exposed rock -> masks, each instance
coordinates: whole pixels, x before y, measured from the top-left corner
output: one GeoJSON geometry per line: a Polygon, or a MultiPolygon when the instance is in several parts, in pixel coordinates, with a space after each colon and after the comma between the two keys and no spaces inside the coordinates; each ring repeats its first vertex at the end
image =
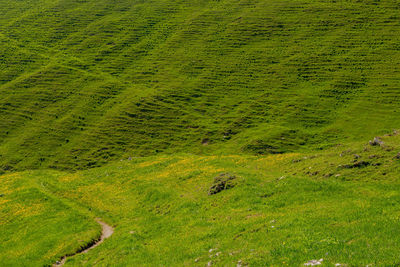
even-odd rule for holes
{"type": "Polygon", "coordinates": [[[378,137],[373,137],[375,138],[371,141],[370,139],[369,144],[372,146],[381,146],[385,143],[378,137]]]}
{"type": "Polygon", "coordinates": [[[210,188],[208,194],[209,195],[213,195],[218,193],[224,190],[232,188],[235,186],[234,182],[233,182],[236,178],[235,176],[227,173],[223,173],[218,176],[214,178],[214,183],[210,188]]]}
{"type": "Polygon", "coordinates": [[[319,259],[321,260],[311,260],[303,265],[307,266],[312,266],[321,265],[323,261],[323,259],[319,259]]]}

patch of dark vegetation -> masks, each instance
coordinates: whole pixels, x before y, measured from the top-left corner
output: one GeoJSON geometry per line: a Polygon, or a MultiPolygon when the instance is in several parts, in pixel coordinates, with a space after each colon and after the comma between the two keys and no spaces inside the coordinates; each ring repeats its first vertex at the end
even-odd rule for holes
{"type": "Polygon", "coordinates": [[[221,173],[221,174],[214,178],[214,182],[212,186],[211,186],[209,190],[208,195],[213,195],[225,190],[232,188],[235,186],[234,180],[236,179],[236,176],[233,175],[228,173],[221,173]]]}
{"type": "Polygon", "coordinates": [[[361,168],[366,167],[370,165],[371,165],[371,163],[367,161],[359,161],[352,164],[349,164],[343,165],[340,167],[349,169],[356,168],[361,168]]]}
{"type": "Polygon", "coordinates": [[[207,138],[203,138],[205,139],[202,139],[201,144],[205,146],[209,144],[210,142],[211,141],[207,138]]]}
{"type": "Polygon", "coordinates": [[[315,176],[319,174],[319,171],[316,171],[312,172],[307,172],[306,174],[310,175],[311,176],[315,176]]]}
{"type": "Polygon", "coordinates": [[[266,154],[281,154],[289,152],[295,151],[304,146],[312,143],[312,136],[308,134],[298,130],[286,130],[279,130],[274,133],[269,133],[265,138],[261,138],[255,139],[243,146],[241,150],[244,152],[249,152],[253,154],[265,155],[266,154]]]}
{"type": "Polygon", "coordinates": [[[286,152],[277,146],[271,145],[266,142],[267,141],[261,140],[257,140],[252,143],[247,145],[242,149],[245,151],[252,151],[253,153],[262,155],[265,154],[281,154],[286,152]]]}

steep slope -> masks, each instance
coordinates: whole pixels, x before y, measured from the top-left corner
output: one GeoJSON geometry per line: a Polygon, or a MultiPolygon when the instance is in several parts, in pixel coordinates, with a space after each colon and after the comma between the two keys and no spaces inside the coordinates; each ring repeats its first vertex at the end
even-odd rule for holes
{"type": "Polygon", "coordinates": [[[399,127],[400,118],[397,114],[399,99],[399,4],[395,1],[288,1],[284,0],[190,1],[147,1],[65,0],[55,1],[39,0],[23,1],[7,0],[0,3],[0,167],[4,171],[46,167],[73,169],[93,167],[123,157],[189,151],[195,153],[277,153],[329,146],[345,139],[356,139],[399,127]]]}

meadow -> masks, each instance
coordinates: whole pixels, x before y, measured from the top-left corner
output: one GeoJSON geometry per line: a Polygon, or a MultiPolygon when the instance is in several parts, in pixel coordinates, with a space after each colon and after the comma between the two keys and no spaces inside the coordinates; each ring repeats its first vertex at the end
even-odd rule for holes
{"type": "Polygon", "coordinates": [[[1,0],[0,5],[0,266],[51,266],[67,255],[65,266],[298,266],[317,259],[327,266],[394,266],[399,264],[400,136],[394,129],[400,129],[400,87],[399,3],[393,0],[229,0],[132,0],[1,0]],[[114,234],[88,253],[75,254],[100,238],[99,218],[114,228],[114,234]]]}
{"type": "MultiPolygon", "coordinates": [[[[398,264],[398,255],[400,234],[398,205],[400,201],[398,174],[400,169],[400,135],[382,137],[384,145],[373,146],[365,142],[357,142],[332,148],[314,153],[289,153],[280,155],[254,156],[233,155],[227,156],[202,156],[190,154],[164,155],[127,159],[98,168],[70,173],[49,170],[29,171],[1,177],[7,183],[6,192],[3,188],[1,210],[3,214],[12,208],[16,214],[23,208],[25,216],[26,231],[21,231],[13,220],[1,225],[10,231],[0,233],[1,244],[13,233],[25,242],[13,241],[16,247],[3,246],[1,256],[7,260],[2,263],[18,263],[15,251],[25,251],[27,246],[43,249],[33,251],[28,255],[35,261],[25,262],[25,266],[35,266],[55,261],[62,255],[66,254],[99,236],[99,226],[95,224],[94,218],[100,218],[115,228],[115,233],[102,244],[88,253],[74,256],[67,259],[65,266],[202,266],[210,264],[214,266],[299,266],[313,259],[322,259],[325,266],[362,266],[392,266],[398,264]],[[211,195],[209,190],[220,173],[227,173],[235,177],[233,187],[211,195]],[[28,194],[24,202],[19,199],[10,202],[17,191],[38,189],[38,194],[28,194]],[[28,238],[34,233],[40,235],[52,245],[44,246],[41,239],[28,238]],[[45,226],[45,234],[35,229],[38,224],[45,226]],[[23,181],[29,181],[29,189],[23,181]]],[[[18,219],[17,215],[8,214],[6,218],[18,219]]]]}

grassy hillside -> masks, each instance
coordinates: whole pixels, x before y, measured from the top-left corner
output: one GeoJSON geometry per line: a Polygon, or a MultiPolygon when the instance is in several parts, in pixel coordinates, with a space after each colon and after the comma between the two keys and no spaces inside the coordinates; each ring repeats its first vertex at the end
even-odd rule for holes
{"type": "MultiPolygon", "coordinates": [[[[313,259],[323,259],[326,266],[333,266],[338,263],[349,266],[393,266],[397,264],[400,240],[398,208],[400,201],[398,174],[400,170],[400,160],[397,154],[400,149],[400,136],[385,136],[383,146],[371,146],[362,141],[314,153],[259,156],[208,156],[176,155],[172,157],[159,156],[121,161],[102,167],[74,173],[66,173],[51,171],[29,171],[17,175],[63,203],[67,203],[75,211],[90,218],[99,217],[115,227],[115,233],[100,246],[87,253],[68,258],[65,266],[206,266],[210,261],[213,266],[236,266],[240,261],[242,266],[300,266],[313,259]],[[237,178],[232,180],[233,187],[209,196],[209,188],[215,184],[214,177],[225,172],[237,178]]],[[[49,250],[35,256],[35,262],[47,263],[46,255],[59,255],[70,251],[68,245],[54,252],[54,246],[43,248],[49,250]]],[[[46,220],[47,231],[42,237],[66,235],[53,226],[57,221],[46,220]]],[[[76,219],[65,220],[64,229],[80,226],[83,231],[88,224],[76,219]]],[[[20,204],[26,208],[37,200],[28,200],[20,204]]],[[[36,216],[48,217],[46,210],[39,210],[36,216]]],[[[13,182],[15,177],[3,176],[2,180],[13,182]]],[[[6,190],[1,199],[8,199],[10,193],[6,190]]],[[[70,215],[63,213],[57,216],[60,220],[70,215]]],[[[4,239],[6,235],[1,230],[0,239],[4,239]]],[[[63,206],[53,206],[58,210],[63,210],[63,206]]],[[[89,241],[83,233],[80,238],[89,241]]],[[[40,241],[31,244],[41,246],[40,241]]],[[[14,260],[17,256],[7,254],[14,260]]]]}
{"type": "Polygon", "coordinates": [[[400,4],[393,0],[336,1],[324,0],[210,0],[193,1],[138,0],[1,0],[0,8],[0,266],[50,266],[67,254],[66,266],[300,266],[309,261],[322,259],[326,266],[393,266],[399,264],[398,254],[400,241],[399,208],[400,135],[392,130],[400,128],[400,64],[400,4]],[[115,227],[114,234],[99,246],[87,253],[74,255],[98,240],[101,233],[96,217],[115,227]],[[371,145],[367,140],[384,133],[383,137],[371,145]]]}
{"type": "Polygon", "coordinates": [[[398,127],[399,88],[399,4],[395,1],[289,1],[285,0],[189,1],[150,1],[62,0],[58,1],[38,0],[25,1],[3,0],[0,5],[0,169],[4,171],[38,168],[81,169],[98,166],[115,159],[164,153],[187,152],[198,154],[262,154],[301,151],[322,148],[347,140],[363,138],[398,127]]]}

